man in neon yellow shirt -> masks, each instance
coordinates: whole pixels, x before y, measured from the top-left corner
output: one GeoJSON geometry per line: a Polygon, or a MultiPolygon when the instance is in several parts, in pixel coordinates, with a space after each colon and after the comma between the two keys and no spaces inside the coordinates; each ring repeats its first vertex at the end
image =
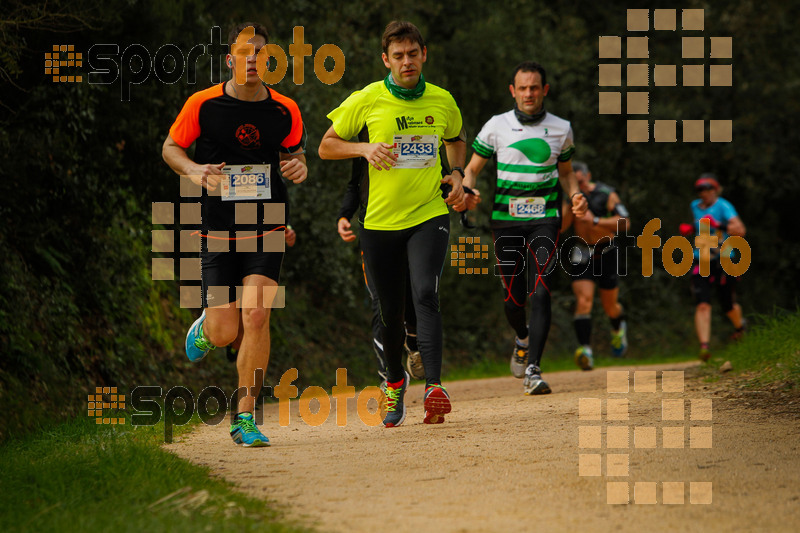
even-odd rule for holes
{"type": "Polygon", "coordinates": [[[425,423],[441,423],[451,410],[449,396],[441,383],[442,327],[438,290],[449,238],[448,205],[463,199],[462,179],[466,150],[460,111],[450,93],[425,81],[421,68],[427,57],[427,49],[418,28],[411,23],[394,21],[387,26],[382,39],[382,59],[390,72],[385,79],[355,92],[327,116],[333,124],[322,139],[319,150],[321,159],[341,159],[364,157],[370,165],[367,210],[361,235],[365,262],[373,274],[382,318],[382,332],[387,365],[387,410],[384,427],[397,427],[405,420],[404,396],[409,379],[402,366],[405,278],[409,275],[417,318],[418,342],[426,375],[425,423]],[[453,170],[442,178],[439,152],[443,144],[453,170]],[[368,142],[349,142],[364,129],[368,132],[368,142]],[[443,201],[440,186],[447,183],[453,188],[443,201]]]}

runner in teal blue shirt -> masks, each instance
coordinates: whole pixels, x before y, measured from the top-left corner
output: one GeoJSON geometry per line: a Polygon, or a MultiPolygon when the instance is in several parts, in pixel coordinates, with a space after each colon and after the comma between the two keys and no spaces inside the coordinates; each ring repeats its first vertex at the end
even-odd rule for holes
{"type": "Polygon", "coordinates": [[[711,330],[711,296],[712,288],[716,289],[718,299],[724,311],[736,330],[731,338],[738,339],[743,334],[745,326],[741,307],[736,301],[736,290],[737,278],[726,273],[721,265],[720,258],[722,254],[733,257],[734,249],[722,245],[729,236],[737,236],[744,237],[746,229],[732,204],[719,196],[721,189],[719,182],[713,174],[703,173],[695,183],[695,190],[700,197],[691,203],[693,218],[693,227],[683,227],[682,231],[685,235],[693,231],[699,234],[701,220],[708,220],[711,235],[718,236],[720,246],[711,249],[709,276],[700,275],[700,249],[694,248],[694,261],[692,269],[692,291],[696,301],[695,324],[700,347],[700,359],[707,362],[711,357],[709,346],[711,330]]]}

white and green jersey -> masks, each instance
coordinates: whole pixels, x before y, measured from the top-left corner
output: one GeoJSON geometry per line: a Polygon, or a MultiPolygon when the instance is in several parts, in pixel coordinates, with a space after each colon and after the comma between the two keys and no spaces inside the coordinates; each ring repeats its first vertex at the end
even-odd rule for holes
{"type": "Polygon", "coordinates": [[[557,163],[569,161],[575,150],[570,122],[549,113],[536,125],[522,125],[513,110],[494,116],[483,126],[472,146],[478,155],[487,159],[497,156],[497,179],[492,216],[492,228],[498,228],[543,223],[560,223],[561,211],[560,190],[557,163]]]}

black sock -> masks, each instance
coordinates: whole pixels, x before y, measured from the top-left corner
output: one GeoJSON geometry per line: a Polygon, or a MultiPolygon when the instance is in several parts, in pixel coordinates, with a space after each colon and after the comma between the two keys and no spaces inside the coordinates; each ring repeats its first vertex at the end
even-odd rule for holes
{"type": "Polygon", "coordinates": [[[591,342],[591,330],[592,328],[590,315],[575,315],[573,321],[576,334],[579,344],[583,346],[588,346],[591,342]]]}
{"type": "Polygon", "coordinates": [[[624,312],[622,312],[618,317],[614,318],[610,318],[612,329],[616,331],[620,329],[621,325],[621,323],[625,318],[624,312]]]}

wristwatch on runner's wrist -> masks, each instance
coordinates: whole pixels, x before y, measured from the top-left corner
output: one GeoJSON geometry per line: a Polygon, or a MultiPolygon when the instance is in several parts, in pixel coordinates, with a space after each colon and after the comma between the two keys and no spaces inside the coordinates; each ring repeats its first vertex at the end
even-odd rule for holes
{"type": "Polygon", "coordinates": [[[600,220],[598,216],[594,216],[593,219],[593,223],[594,225],[598,225],[599,221],[600,220]]]}
{"type": "Polygon", "coordinates": [[[464,177],[465,179],[465,174],[464,170],[460,167],[453,167],[451,171],[451,174],[457,171],[461,174],[463,180],[464,177]]]}

